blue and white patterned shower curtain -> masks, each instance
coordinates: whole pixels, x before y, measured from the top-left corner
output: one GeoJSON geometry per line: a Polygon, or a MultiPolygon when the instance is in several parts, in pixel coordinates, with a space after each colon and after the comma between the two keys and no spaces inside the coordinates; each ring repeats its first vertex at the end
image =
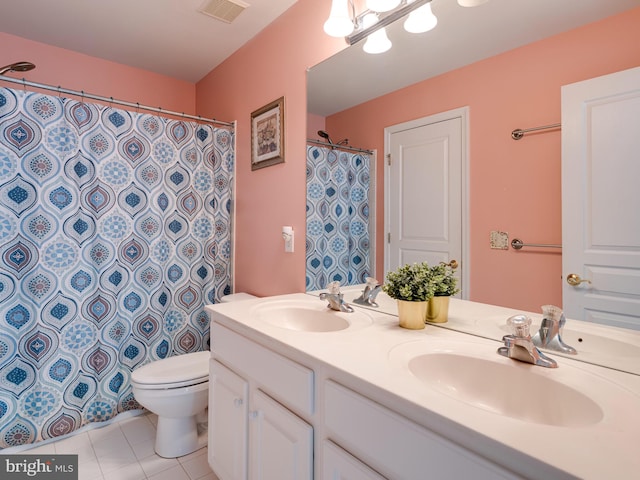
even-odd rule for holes
{"type": "Polygon", "coordinates": [[[203,305],[213,302],[230,289],[230,211],[233,162],[233,133],[223,129],[19,90],[0,89],[0,448],[26,444],[70,433],[87,423],[107,420],[124,411],[139,408],[131,392],[131,370],[148,362],[179,354],[209,349],[209,319],[203,305]]]}
{"type": "Polygon", "coordinates": [[[308,144],[306,169],[307,183],[307,202],[306,207],[307,229],[306,254],[306,291],[324,289],[331,281],[339,281],[341,285],[350,285],[364,283],[370,274],[369,255],[370,248],[369,231],[369,201],[370,159],[368,155],[354,153],[308,144]]]}

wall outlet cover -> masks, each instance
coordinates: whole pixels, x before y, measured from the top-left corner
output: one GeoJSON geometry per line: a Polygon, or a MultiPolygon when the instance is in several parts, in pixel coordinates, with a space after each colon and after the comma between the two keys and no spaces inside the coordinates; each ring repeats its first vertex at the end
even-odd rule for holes
{"type": "Polygon", "coordinates": [[[508,250],[509,246],[508,240],[509,241],[507,232],[495,231],[491,231],[490,236],[490,248],[495,249],[508,250]]]}

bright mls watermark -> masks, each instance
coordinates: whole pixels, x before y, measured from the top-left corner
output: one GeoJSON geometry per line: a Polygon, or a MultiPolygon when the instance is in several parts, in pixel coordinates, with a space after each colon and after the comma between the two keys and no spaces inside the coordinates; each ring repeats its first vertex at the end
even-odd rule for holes
{"type": "Polygon", "coordinates": [[[0,455],[0,479],[5,480],[26,480],[30,479],[63,480],[78,480],[78,455],[58,455],[54,454],[44,455],[17,455],[0,455]]]}

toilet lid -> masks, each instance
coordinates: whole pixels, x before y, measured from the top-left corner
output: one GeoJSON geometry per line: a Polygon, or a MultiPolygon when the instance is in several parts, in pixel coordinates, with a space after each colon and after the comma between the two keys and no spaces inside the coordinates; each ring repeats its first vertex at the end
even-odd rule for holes
{"type": "Polygon", "coordinates": [[[184,385],[200,383],[208,379],[209,371],[208,373],[210,353],[209,351],[204,351],[175,356],[152,362],[144,366],[134,370],[131,377],[132,382],[142,385],[170,385],[177,384],[184,385]]]}

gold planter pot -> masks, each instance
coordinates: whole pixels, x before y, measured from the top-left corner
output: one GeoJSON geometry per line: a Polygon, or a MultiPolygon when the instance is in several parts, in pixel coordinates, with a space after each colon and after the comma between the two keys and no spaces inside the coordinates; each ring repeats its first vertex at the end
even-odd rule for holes
{"type": "Polygon", "coordinates": [[[444,323],[448,321],[448,316],[449,304],[450,296],[433,296],[428,302],[426,316],[426,321],[433,323],[444,323]]]}
{"type": "Polygon", "coordinates": [[[411,301],[397,300],[399,323],[400,327],[411,329],[425,329],[425,317],[427,313],[427,301],[411,301]]]}

